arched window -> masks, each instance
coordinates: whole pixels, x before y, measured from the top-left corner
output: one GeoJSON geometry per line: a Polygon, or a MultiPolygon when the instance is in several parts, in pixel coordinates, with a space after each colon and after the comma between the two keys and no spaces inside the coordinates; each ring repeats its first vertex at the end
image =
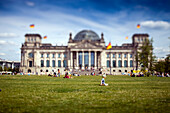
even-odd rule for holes
{"type": "Polygon", "coordinates": [[[31,69],[28,69],[28,73],[31,73],[31,69]]]}
{"type": "Polygon", "coordinates": [[[120,59],[118,62],[118,66],[121,67],[122,67],[122,61],[120,59]]]}
{"type": "Polygon", "coordinates": [[[44,67],[44,60],[41,60],[40,64],[41,62],[41,67],[44,67]]]}
{"type": "Polygon", "coordinates": [[[128,67],[128,65],[127,60],[124,60],[124,67],[128,67]]]}
{"type": "Polygon", "coordinates": [[[46,67],[50,67],[50,61],[48,59],[46,62],[46,67]]]}
{"type": "Polygon", "coordinates": [[[113,67],[116,67],[116,60],[113,60],[113,67]]]}
{"type": "Polygon", "coordinates": [[[28,54],[29,58],[33,58],[33,53],[30,53],[28,54]]]}
{"type": "Polygon", "coordinates": [[[110,67],[110,60],[107,60],[107,67],[110,67]]]}
{"type": "Polygon", "coordinates": [[[130,60],[130,67],[133,67],[133,60],[130,60]]]}
{"type": "Polygon", "coordinates": [[[55,67],[55,60],[52,60],[52,67],[55,67]]]}

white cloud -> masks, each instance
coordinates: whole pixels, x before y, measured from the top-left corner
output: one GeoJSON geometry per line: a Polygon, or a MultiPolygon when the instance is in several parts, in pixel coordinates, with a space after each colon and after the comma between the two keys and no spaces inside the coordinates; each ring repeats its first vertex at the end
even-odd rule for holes
{"type": "Polygon", "coordinates": [[[0,40],[0,45],[9,45],[20,46],[18,44],[12,41],[8,41],[0,40]]]}
{"type": "Polygon", "coordinates": [[[140,23],[142,27],[155,28],[161,28],[166,29],[170,28],[170,23],[165,21],[145,21],[140,23]]]}
{"type": "Polygon", "coordinates": [[[12,45],[19,46],[18,44],[12,41],[8,41],[8,44],[12,45]]]}
{"type": "Polygon", "coordinates": [[[0,56],[5,56],[7,54],[3,53],[0,53],[0,56]]]}
{"type": "Polygon", "coordinates": [[[31,6],[31,7],[35,5],[35,3],[30,1],[26,1],[26,5],[31,6]]]}
{"type": "Polygon", "coordinates": [[[6,44],[6,41],[2,40],[0,40],[0,45],[2,45],[6,44]]]}
{"type": "Polygon", "coordinates": [[[16,37],[18,36],[14,33],[0,33],[0,38],[3,37],[3,38],[6,37],[16,37]]]}
{"type": "Polygon", "coordinates": [[[170,53],[170,49],[168,48],[159,47],[155,47],[154,50],[156,55],[164,57],[162,56],[165,56],[170,53]]]}

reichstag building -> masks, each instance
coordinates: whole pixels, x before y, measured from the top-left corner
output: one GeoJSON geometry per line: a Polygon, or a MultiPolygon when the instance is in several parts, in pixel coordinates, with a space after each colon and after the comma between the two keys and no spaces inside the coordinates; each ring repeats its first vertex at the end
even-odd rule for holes
{"type": "Polygon", "coordinates": [[[52,74],[58,70],[59,68],[61,73],[61,74],[65,74],[66,71],[77,72],[77,73],[81,72],[88,73],[95,71],[97,75],[100,72],[108,74],[116,75],[120,75],[122,73],[127,73],[132,71],[135,70],[138,65],[135,61],[135,56],[137,52],[142,45],[143,41],[149,38],[149,34],[134,34],[132,37],[132,43],[126,43],[121,45],[123,46],[112,46],[112,48],[108,50],[106,49],[107,45],[106,43],[105,45],[104,35],[102,32],[100,37],[94,31],[90,30],[83,30],[79,32],[78,32],[73,38],[71,32],[69,35],[68,45],[66,46],[53,46],[52,44],[48,43],[42,43],[42,38],[40,34],[26,34],[25,37],[25,41],[22,45],[21,50],[21,60],[20,71],[24,73],[28,73],[42,75],[52,74]]]}

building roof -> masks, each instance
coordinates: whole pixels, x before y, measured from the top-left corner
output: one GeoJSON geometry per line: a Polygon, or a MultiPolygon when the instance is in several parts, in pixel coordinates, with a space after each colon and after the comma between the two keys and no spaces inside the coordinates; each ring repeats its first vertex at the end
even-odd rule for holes
{"type": "Polygon", "coordinates": [[[147,34],[135,34],[131,37],[149,37],[149,35],[147,34]]]}
{"type": "Polygon", "coordinates": [[[78,33],[76,35],[73,40],[81,41],[82,40],[95,40],[93,41],[98,40],[100,40],[99,36],[93,31],[91,30],[83,30],[78,33]]]}
{"type": "Polygon", "coordinates": [[[41,38],[42,38],[40,34],[25,34],[25,37],[29,36],[33,37],[31,36],[37,36],[41,38]]]}

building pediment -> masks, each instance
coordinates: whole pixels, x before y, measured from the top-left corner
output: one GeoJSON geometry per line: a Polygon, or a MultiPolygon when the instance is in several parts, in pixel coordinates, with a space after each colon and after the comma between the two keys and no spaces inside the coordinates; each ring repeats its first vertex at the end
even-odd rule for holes
{"type": "Polygon", "coordinates": [[[102,48],[102,46],[98,45],[97,45],[94,43],[88,42],[90,41],[86,41],[84,42],[80,42],[73,46],[70,47],[73,49],[89,49],[102,48]]]}

